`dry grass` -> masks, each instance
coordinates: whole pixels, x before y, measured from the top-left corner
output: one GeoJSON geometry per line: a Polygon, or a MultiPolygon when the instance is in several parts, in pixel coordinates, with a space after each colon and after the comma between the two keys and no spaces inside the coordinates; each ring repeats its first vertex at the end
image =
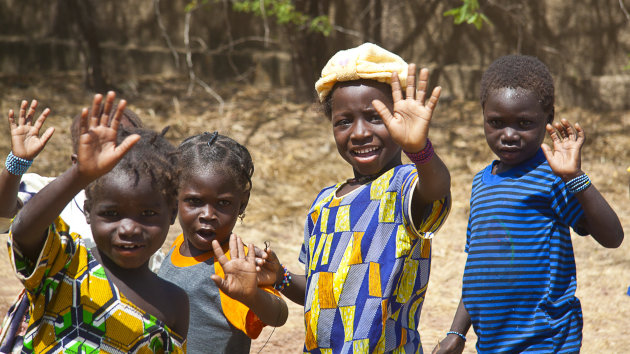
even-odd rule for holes
{"type": "MultiPolygon", "coordinates": [[[[201,92],[185,98],[185,83],[172,79],[151,77],[135,82],[136,93],[123,95],[149,127],[160,129],[166,125],[172,126],[168,136],[174,143],[191,134],[217,130],[245,144],[253,155],[255,164],[254,187],[244,223],[238,224],[235,231],[248,241],[258,244],[268,240],[290,269],[300,270],[297,259],[302,241],[303,219],[312,200],[320,189],[350,176],[351,170],[337,155],[328,121],[312,106],[287,102],[288,90],[233,86],[218,88],[228,102],[225,114],[219,115],[211,99],[201,92]]],[[[429,352],[449,327],[459,299],[465,255],[463,251],[472,176],[494,158],[486,145],[480,123],[480,112],[477,102],[440,103],[431,131],[432,142],[452,173],[453,209],[446,224],[434,241],[432,275],[420,325],[425,351],[429,352]]],[[[591,238],[574,236],[574,243],[578,272],[578,296],[582,301],[584,316],[583,352],[624,352],[630,345],[630,338],[626,335],[630,313],[630,296],[626,295],[630,280],[627,275],[630,268],[629,241],[616,250],[603,249],[591,238]]],[[[626,230],[630,230],[630,210],[627,168],[630,164],[630,112],[601,113],[557,106],[557,116],[580,121],[588,136],[584,150],[583,167],[617,212],[626,230]]],[[[17,107],[21,98],[39,98],[43,107],[51,107],[53,112],[47,124],[58,128],[47,148],[35,162],[32,171],[45,175],[58,175],[69,165],[70,143],[69,128],[71,117],[90,102],[91,95],[82,90],[78,73],[65,73],[59,76],[43,78],[0,77],[0,113],[17,107]]],[[[303,336],[302,308],[290,303],[291,314],[287,325],[274,331],[267,328],[253,344],[252,352],[257,352],[270,336],[269,342],[261,352],[301,352],[303,336]]],[[[0,312],[4,312],[20,288],[8,265],[6,251],[0,254],[0,312]]],[[[472,332],[465,352],[473,353],[475,340],[472,332]]],[[[181,231],[175,224],[164,247],[181,231]]],[[[3,153],[8,153],[10,146],[8,138],[0,142],[3,153]]],[[[8,137],[8,128],[3,123],[0,133],[8,137]]]]}

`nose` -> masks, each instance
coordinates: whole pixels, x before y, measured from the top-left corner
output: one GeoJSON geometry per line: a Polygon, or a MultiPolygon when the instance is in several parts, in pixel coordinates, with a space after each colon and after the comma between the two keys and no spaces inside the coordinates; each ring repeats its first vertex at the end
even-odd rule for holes
{"type": "Polygon", "coordinates": [[[134,235],[138,234],[141,232],[141,228],[139,224],[139,223],[134,220],[129,218],[122,219],[119,224],[118,231],[118,232],[121,237],[130,237],[134,235]]]}
{"type": "Polygon", "coordinates": [[[503,131],[503,132],[501,136],[502,143],[506,145],[512,145],[516,143],[520,140],[520,135],[519,135],[517,130],[511,127],[506,127],[503,131]]]}
{"type": "Polygon", "coordinates": [[[203,221],[210,221],[216,219],[216,214],[214,208],[210,205],[205,205],[201,210],[199,216],[200,220],[203,221]]]}
{"type": "Polygon", "coordinates": [[[356,119],[353,124],[352,129],[351,138],[359,140],[367,138],[371,136],[372,132],[367,121],[364,119],[356,119]]]}

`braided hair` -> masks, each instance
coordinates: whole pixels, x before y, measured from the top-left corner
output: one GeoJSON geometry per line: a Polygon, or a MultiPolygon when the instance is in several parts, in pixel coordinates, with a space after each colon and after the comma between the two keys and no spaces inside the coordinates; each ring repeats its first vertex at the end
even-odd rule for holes
{"type": "Polygon", "coordinates": [[[175,208],[177,204],[178,184],[179,175],[177,167],[176,149],[164,136],[168,127],[160,133],[147,129],[138,128],[130,129],[120,127],[116,142],[121,143],[128,135],[137,134],[141,136],[140,140],[131,148],[111,171],[95,180],[85,189],[86,197],[86,206],[88,210],[93,203],[94,198],[100,195],[105,180],[109,175],[124,174],[130,177],[136,187],[142,178],[146,176],[150,178],[152,188],[163,196],[169,206],[175,208]]]}
{"type": "Polygon", "coordinates": [[[252,187],[252,176],[254,172],[254,165],[250,154],[246,148],[234,140],[217,132],[211,133],[205,132],[205,133],[189,137],[182,142],[177,149],[180,174],[180,183],[187,181],[190,176],[202,170],[206,170],[211,167],[218,168],[227,173],[241,186],[243,191],[249,191],[252,187]]]}

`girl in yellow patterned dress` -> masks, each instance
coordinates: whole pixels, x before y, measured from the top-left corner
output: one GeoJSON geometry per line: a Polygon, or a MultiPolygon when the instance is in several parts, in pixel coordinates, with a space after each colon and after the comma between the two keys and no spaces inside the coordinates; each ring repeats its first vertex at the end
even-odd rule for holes
{"type": "MultiPolygon", "coordinates": [[[[9,239],[9,251],[15,271],[25,287],[30,301],[30,319],[24,340],[23,352],[113,352],[120,353],[147,352],[174,353],[185,352],[188,326],[188,298],[184,291],[159,277],[148,268],[149,258],[163,243],[176,215],[177,185],[177,171],[171,156],[175,148],[160,135],[148,130],[118,134],[119,121],[126,104],[122,99],[110,123],[109,116],[116,95],[112,91],[107,95],[102,115],[95,113],[88,117],[88,109],[82,111],[77,163],[35,195],[19,213],[14,221],[9,239]],[[77,192],[86,188],[85,215],[91,227],[96,247],[89,250],[79,234],[74,233],[57,215],[77,192]]],[[[99,112],[103,97],[96,94],[91,112],[99,112]]]]}

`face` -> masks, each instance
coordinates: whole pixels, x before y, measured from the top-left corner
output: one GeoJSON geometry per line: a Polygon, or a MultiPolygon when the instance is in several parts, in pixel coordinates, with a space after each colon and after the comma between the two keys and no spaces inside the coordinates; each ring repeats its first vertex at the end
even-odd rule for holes
{"type": "Polygon", "coordinates": [[[132,179],[128,174],[114,172],[106,176],[101,189],[92,199],[90,207],[86,210],[87,220],[91,227],[94,239],[101,256],[105,256],[119,267],[128,269],[141,267],[146,265],[149,259],[163,244],[168,232],[169,227],[174,221],[176,210],[174,206],[169,207],[167,201],[161,194],[154,191],[149,178],[143,176],[135,187],[132,179]]]}
{"type": "Polygon", "coordinates": [[[389,85],[370,80],[360,80],[344,84],[334,89],[332,95],[332,119],[333,133],[339,154],[354,168],[355,177],[378,174],[395,166],[401,164],[401,149],[392,139],[382,119],[372,105],[372,101],[377,99],[383,102],[393,112],[393,102],[391,96],[391,89],[389,85]]]}
{"type": "Polygon", "coordinates": [[[545,127],[553,118],[550,112],[544,112],[541,104],[532,91],[521,88],[506,88],[491,91],[483,109],[484,121],[484,129],[487,142],[492,151],[496,154],[500,161],[497,172],[508,170],[534,156],[542,144],[546,132],[545,127]]]}
{"type": "Polygon", "coordinates": [[[193,256],[212,250],[211,240],[216,240],[221,244],[227,242],[239,215],[245,210],[249,197],[249,191],[243,189],[230,174],[214,169],[207,169],[191,174],[181,185],[178,199],[179,217],[185,240],[182,250],[185,256],[193,256]]]}

